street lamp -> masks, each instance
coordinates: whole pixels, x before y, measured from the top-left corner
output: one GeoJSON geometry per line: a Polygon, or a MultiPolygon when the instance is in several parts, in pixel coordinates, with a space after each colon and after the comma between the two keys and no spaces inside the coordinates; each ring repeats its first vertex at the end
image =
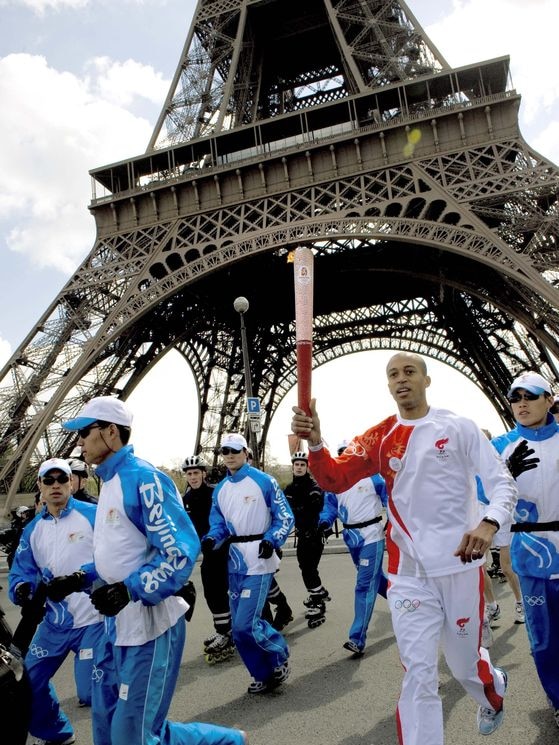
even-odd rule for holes
{"type": "MultiPolygon", "coordinates": [[[[235,299],[233,305],[234,309],[239,313],[240,319],[241,340],[245,382],[245,389],[247,401],[247,413],[248,411],[248,398],[253,398],[251,375],[250,370],[248,350],[246,330],[244,319],[244,314],[249,310],[249,302],[246,297],[240,296],[235,299]]],[[[258,449],[256,435],[252,428],[250,420],[249,423],[249,436],[250,446],[253,452],[253,465],[258,468],[259,464],[258,449]]]]}

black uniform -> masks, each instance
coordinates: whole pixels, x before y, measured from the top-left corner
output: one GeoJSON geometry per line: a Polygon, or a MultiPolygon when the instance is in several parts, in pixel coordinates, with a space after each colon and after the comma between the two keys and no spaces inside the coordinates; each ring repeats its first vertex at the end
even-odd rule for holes
{"type": "Polygon", "coordinates": [[[0,606],[0,712],[2,716],[2,729],[3,741],[12,745],[25,745],[31,716],[32,696],[31,688],[27,672],[23,664],[23,658],[27,650],[27,646],[40,619],[31,622],[30,634],[24,633],[23,625],[29,625],[29,618],[21,622],[18,628],[22,627],[20,643],[23,649],[16,646],[16,641],[12,636],[11,630],[4,617],[4,611],[0,606]]]}
{"type": "Polygon", "coordinates": [[[98,498],[94,496],[89,494],[86,489],[79,489],[72,495],[74,499],[85,502],[94,504],[98,504],[98,498]]]}
{"type": "MultiPolygon", "coordinates": [[[[227,635],[231,628],[231,622],[228,592],[228,560],[229,546],[226,542],[223,546],[203,557],[200,569],[204,595],[207,604],[213,617],[213,621],[216,632],[227,635]]],[[[209,532],[209,517],[212,504],[213,488],[205,482],[197,489],[188,487],[183,497],[183,504],[191,520],[200,539],[209,532]]]]}
{"type": "Polygon", "coordinates": [[[324,541],[322,532],[318,531],[319,516],[324,504],[324,492],[308,472],[301,476],[294,476],[293,481],[283,489],[294,515],[297,540],[297,557],[304,584],[309,593],[323,587],[318,570],[318,566],[323,552],[324,541]]]}

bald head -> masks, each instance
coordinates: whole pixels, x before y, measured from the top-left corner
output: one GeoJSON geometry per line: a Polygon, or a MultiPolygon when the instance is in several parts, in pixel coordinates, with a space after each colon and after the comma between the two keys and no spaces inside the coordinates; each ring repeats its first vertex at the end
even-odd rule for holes
{"type": "Polygon", "coordinates": [[[430,378],[427,374],[427,367],[425,361],[420,355],[409,352],[399,352],[391,357],[386,369],[389,391],[397,404],[401,417],[408,419],[417,419],[426,415],[429,409],[426,398],[426,390],[431,382],[430,378]]]}
{"type": "Polygon", "coordinates": [[[427,367],[424,359],[418,354],[410,352],[399,352],[391,357],[387,365],[387,374],[391,367],[394,367],[395,364],[403,364],[410,363],[418,367],[425,376],[427,375],[427,367]]]}

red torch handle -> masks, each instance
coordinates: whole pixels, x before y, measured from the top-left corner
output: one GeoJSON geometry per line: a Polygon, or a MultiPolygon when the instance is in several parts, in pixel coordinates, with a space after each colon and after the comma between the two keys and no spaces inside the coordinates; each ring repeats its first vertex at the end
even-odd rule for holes
{"type": "Polygon", "coordinates": [[[298,394],[298,406],[310,415],[309,405],[311,396],[312,358],[313,289],[314,281],[314,257],[310,248],[300,247],[295,250],[294,257],[295,309],[297,372],[298,394]]]}

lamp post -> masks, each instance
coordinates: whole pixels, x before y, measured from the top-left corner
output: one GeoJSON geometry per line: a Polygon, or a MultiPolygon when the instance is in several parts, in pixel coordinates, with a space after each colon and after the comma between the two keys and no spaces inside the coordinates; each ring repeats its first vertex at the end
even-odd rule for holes
{"type": "MultiPolygon", "coordinates": [[[[240,296],[235,299],[233,305],[234,309],[239,313],[240,319],[241,340],[245,382],[245,388],[247,403],[247,413],[248,411],[248,398],[253,398],[251,375],[250,370],[246,329],[244,318],[244,314],[249,310],[249,302],[246,297],[240,296]]],[[[256,434],[253,430],[249,420],[249,440],[253,455],[253,466],[259,467],[258,447],[257,443],[256,434]]]]}

